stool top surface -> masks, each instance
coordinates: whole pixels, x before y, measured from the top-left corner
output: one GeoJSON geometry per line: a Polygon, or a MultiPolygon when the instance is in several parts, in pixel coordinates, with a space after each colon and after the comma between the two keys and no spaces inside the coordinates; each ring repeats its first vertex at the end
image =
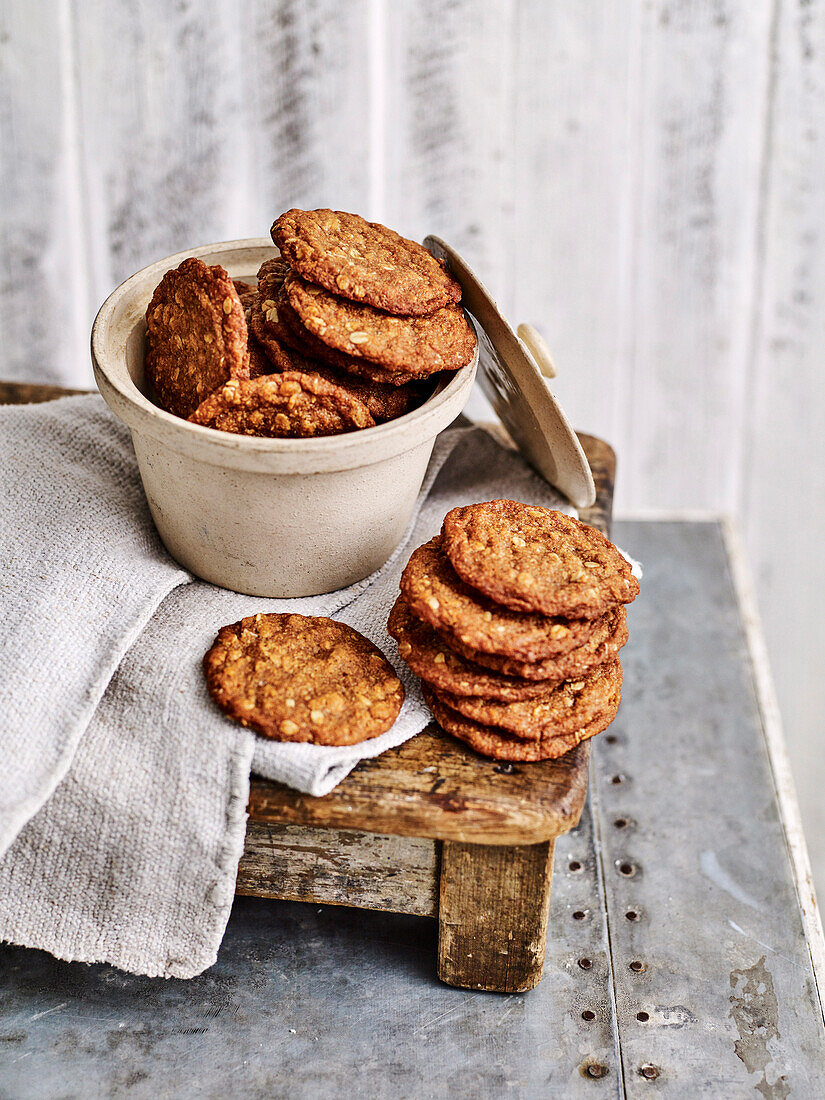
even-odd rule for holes
{"type": "MultiPolygon", "coordinates": [[[[551,839],[571,829],[579,819],[586,795],[590,749],[587,742],[558,760],[526,764],[507,764],[482,757],[432,724],[422,734],[374,759],[361,762],[339,786],[323,798],[313,798],[271,781],[252,778],[249,811],[251,821],[355,829],[376,833],[428,837],[485,844],[529,844],[551,839]]],[[[598,493],[594,506],[578,512],[583,520],[609,533],[616,459],[612,448],[600,439],[582,434],[578,435],[590,463],[598,493]]]]}

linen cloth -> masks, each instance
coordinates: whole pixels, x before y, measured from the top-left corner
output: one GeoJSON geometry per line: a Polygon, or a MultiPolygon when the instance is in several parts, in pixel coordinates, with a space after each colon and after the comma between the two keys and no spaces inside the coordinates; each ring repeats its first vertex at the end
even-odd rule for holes
{"type": "Polygon", "coordinates": [[[335,593],[296,600],[271,600],[235,594],[195,579],[169,558],[151,523],[128,433],[97,396],[82,396],[33,407],[0,409],[0,716],[0,940],[46,949],[64,960],[104,961],[141,975],[191,977],[213,964],[230,911],[238,862],[243,850],[250,770],[314,795],[326,794],[363,758],[376,755],[420,731],[430,719],[417,682],[399,658],[385,626],[409,552],[438,532],[444,513],[455,505],[502,496],[563,508],[552,488],[481,428],[452,429],[439,436],[409,531],[389,561],[373,577],[335,593]],[[330,615],[357,628],[386,653],[404,682],[408,698],[392,730],[360,745],[339,748],[269,742],[224,718],[207,694],[200,663],[221,624],[268,610],[330,615]]]}

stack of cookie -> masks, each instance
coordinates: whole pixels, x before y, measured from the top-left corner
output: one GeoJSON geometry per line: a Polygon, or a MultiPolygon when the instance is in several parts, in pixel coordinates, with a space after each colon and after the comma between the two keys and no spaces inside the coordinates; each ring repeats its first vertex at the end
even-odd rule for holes
{"type": "Polygon", "coordinates": [[[608,726],[615,715],[621,698],[622,672],[617,654],[628,638],[624,605],[636,597],[640,588],[621,552],[597,530],[558,511],[503,499],[454,509],[446,515],[440,535],[414,551],[401,577],[401,594],[391,612],[388,629],[398,643],[399,654],[423,682],[425,698],[440,726],[484,755],[504,760],[529,761],[556,758],[608,726]]]}
{"type": "Polygon", "coordinates": [[[404,415],[428,395],[421,383],[442,372],[458,370],[472,359],[477,340],[460,305],[461,287],[426,249],[385,227],[352,214],[329,210],[291,210],[277,218],[271,233],[282,255],[263,264],[258,274],[258,286],[231,279],[225,270],[191,257],[163,277],[147,310],[147,378],[161,408],[201,425],[235,433],[265,436],[323,436],[363,428],[404,415]]]}

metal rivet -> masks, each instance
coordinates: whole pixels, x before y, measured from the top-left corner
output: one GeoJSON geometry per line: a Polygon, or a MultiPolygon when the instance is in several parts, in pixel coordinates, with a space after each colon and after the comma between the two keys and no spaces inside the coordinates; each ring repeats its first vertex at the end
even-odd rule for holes
{"type": "Polygon", "coordinates": [[[629,970],[636,972],[640,972],[645,969],[645,965],[643,962],[636,960],[629,962],[629,970]]]}
{"type": "Polygon", "coordinates": [[[580,921],[586,919],[587,913],[586,911],[578,910],[573,912],[573,919],[580,921]]]}
{"type": "Polygon", "coordinates": [[[630,862],[625,861],[616,864],[621,875],[627,877],[633,877],[636,873],[636,867],[630,862]]]}
{"type": "Polygon", "coordinates": [[[622,774],[617,774],[612,776],[610,782],[614,785],[619,785],[624,782],[625,778],[622,774]]]}
{"type": "Polygon", "coordinates": [[[627,828],[628,823],[628,819],[620,817],[614,820],[614,827],[621,829],[627,828]]]}
{"type": "Polygon", "coordinates": [[[641,1022],[647,1022],[650,1018],[649,1013],[645,1011],[641,1011],[636,1014],[636,1019],[641,1022]]]}
{"type": "Polygon", "coordinates": [[[590,1022],[594,1020],[596,1016],[595,1012],[591,1010],[587,1009],[582,1012],[581,1015],[582,1019],[588,1022],[590,1022]]]}
{"type": "Polygon", "coordinates": [[[640,1074],[647,1079],[656,1079],[659,1075],[659,1070],[655,1065],[649,1064],[643,1064],[639,1070],[640,1074]]]}
{"type": "Polygon", "coordinates": [[[591,1063],[586,1066],[585,1072],[587,1076],[596,1079],[603,1078],[609,1072],[607,1066],[597,1063],[591,1063]]]}
{"type": "Polygon", "coordinates": [[[581,969],[586,970],[591,969],[593,964],[591,959],[587,958],[582,958],[578,960],[578,964],[581,969]]]}
{"type": "Polygon", "coordinates": [[[569,871],[573,873],[577,873],[582,871],[583,867],[582,863],[577,860],[571,860],[568,866],[569,871]]]}
{"type": "Polygon", "coordinates": [[[638,911],[634,910],[628,910],[625,915],[626,915],[626,919],[632,922],[636,922],[640,920],[640,915],[638,911]]]}

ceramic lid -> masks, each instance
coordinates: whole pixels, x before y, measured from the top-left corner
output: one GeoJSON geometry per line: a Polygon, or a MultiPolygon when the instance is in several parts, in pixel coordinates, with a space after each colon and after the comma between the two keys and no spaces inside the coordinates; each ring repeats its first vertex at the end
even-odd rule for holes
{"type": "Polygon", "coordinates": [[[526,325],[519,326],[519,335],[515,333],[488,292],[459,254],[439,237],[428,236],[423,243],[438,258],[443,260],[462,288],[464,306],[473,317],[479,340],[479,361],[478,380],[485,395],[524,458],[552,485],[566,495],[576,507],[587,507],[595,503],[596,493],[592,473],[581,445],[547,381],[555,372],[550,354],[536,330],[526,325]]]}

